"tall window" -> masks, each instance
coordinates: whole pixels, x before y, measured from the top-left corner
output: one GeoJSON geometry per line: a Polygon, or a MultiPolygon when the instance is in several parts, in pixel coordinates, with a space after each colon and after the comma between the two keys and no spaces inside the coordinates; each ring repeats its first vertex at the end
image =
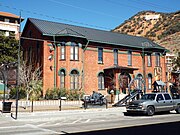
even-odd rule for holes
{"type": "Polygon", "coordinates": [[[143,76],[140,74],[138,74],[137,77],[137,88],[140,90],[142,90],[142,82],[143,76]]]}
{"type": "Polygon", "coordinates": [[[72,70],[70,76],[71,76],[70,83],[70,88],[73,90],[78,89],[79,83],[79,74],[77,70],[72,70]]]}
{"type": "Polygon", "coordinates": [[[160,54],[159,53],[155,53],[156,60],[156,64],[155,62],[156,66],[160,67],[158,66],[160,66],[160,54]]]}
{"type": "Polygon", "coordinates": [[[128,66],[131,66],[132,64],[132,51],[128,51],[128,66]]]}
{"type": "Polygon", "coordinates": [[[60,88],[65,88],[65,70],[63,69],[61,70],[60,71],[60,88]]]}
{"type": "Polygon", "coordinates": [[[73,42],[71,45],[70,55],[70,59],[73,60],[79,60],[79,48],[77,44],[73,42]]]}
{"type": "Polygon", "coordinates": [[[114,49],[114,65],[118,65],[118,50],[116,49],[114,49]]]}
{"type": "Polygon", "coordinates": [[[62,44],[60,48],[60,54],[61,52],[60,57],[61,60],[65,60],[65,52],[66,54],[65,49],[65,44],[62,44]]]}
{"type": "Polygon", "coordinates": [[[40,45],[39,41],[37,41],[36,48],[36,60],[39,64],[40,60],[40,57],[39,59],[40,55],[40,45]]]}
{"type": "Polygon", "coordinates": [[[151,54],[148,54],[147,57],[147,66],[150,66],[148,67],[152,66],[152,63],[151,54]]]}
{"type": "Polygon", "coordinates": [[[31,63],[32,61],[32,47],[29,47],[28,50],[28,63],[31,63]]]}
{"type": "Polygon", "coordinates": [[[98,48],[98,63],[103,63],[103,48],[98,48]]]}
{"type": "Polygon", "coordinates": [[[148,74],[148,89],[152,89],[152,75],[150,74],[148,74]]]}
{"type": "Polygon", "coordinates": [[[98,89],[104,89],[104,72],[103,74],[102,72],[98,74],[98,89]]]}

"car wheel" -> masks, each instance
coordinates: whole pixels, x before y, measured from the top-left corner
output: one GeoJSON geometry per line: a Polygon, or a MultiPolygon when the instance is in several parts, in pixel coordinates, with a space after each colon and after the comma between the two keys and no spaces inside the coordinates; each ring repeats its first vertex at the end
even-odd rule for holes
{"type": "Polygon", "coordinates": [[[180,111],[180,106],[179,104],[175,110],[177,114],[178,113],[179,115],[180,111]]]}
{"type": "Polygon", "coordinates": [[[147,115],[149,116],[153,116],[155,112],[155,110],[153,106],[148,106],[147,111],[147,115]]]}

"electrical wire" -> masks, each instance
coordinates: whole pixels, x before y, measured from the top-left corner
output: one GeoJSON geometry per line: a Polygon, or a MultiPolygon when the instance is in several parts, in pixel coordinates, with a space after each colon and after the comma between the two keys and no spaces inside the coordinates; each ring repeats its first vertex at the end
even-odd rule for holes
{"type": "Polygon", "coordinates": [[[134,0],[132,2],[134,1],[135,3],[139,3],[139,4],[152,7],[157,9],[161,9],[166,11],[170,11],[172,10],[167,7],[163,7],[162,5],[155,4],[151,2],[142,0],[134,0]]]}
{"type": "Polygon", "coordinates": [[[82,10],[93,13],[102,15],[112,17],[117,19],[121,19],[119,18],[123,19],[125,18],[115,16],[102,12],[100,12],[96,10],[96,11],[85,8],[79,7],[80,6],[76,6],[69,4],[65,3],[55,0],[48,0],[48,1],[56,3],[62,5],[67,6],[78,9],[82,10]]]}
{"type": "Polygon", "coordinates": [[[2,6],[6,8],[13,9],[14,10],[23,12],[28,14],[32,14],[42,16],[53,19],[59,20],[70,23],[73,23],[86,26],[97,28],[108,30],[111,30],[111,28],[94,25],[90,25],[92,24],[85,23],[74,21],[67,19],[57,17],[51,16],[41,13],[34,12],[26,10],[15,8],[17,7],[11,7],[7,5],[2,5],[4,4],[0,3],[0,6],[2,6]]]}

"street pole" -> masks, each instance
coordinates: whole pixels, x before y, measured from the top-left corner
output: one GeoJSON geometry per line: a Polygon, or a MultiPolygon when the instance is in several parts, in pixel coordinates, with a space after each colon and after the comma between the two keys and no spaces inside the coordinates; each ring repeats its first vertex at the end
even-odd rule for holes
{"type": "Polygon", "coordinates": [[[5,83],[6,85],[5,81],[6,83],[5,79],[6,81],[5,77],[4,72],[1,71],[1,73],[3,77],[4,90],[3,95],[3,99],[2,110],[2,114],[4,112],[4,108],[5,98],[5,85],[6,87],[5,83]]]}
{"type": "Polygon", "coordinates": [[[17,82],[16,97],[16,108],[15,119],[17,119],[18,111],[18,105],[19,93],[20,79],[20,54],[21,40],[21,12],[20,10],[19,25],[20,23],[19,28],[19,39],[18,54],[18,62],[17,77],[17,82]]]}

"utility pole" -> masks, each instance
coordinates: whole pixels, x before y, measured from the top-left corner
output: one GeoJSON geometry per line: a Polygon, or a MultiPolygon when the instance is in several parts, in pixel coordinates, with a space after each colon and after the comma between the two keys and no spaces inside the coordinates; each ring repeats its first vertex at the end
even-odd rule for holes
{"type": "Polygon", "coordinates": [[[17,72],[17,82],[16,97],[16,108],[15,119],[17,119],[18,109],[18,105],[19,93],[20,79],[20,56],[21,42],[21,12],[20,10],[19,23],[19,39],[18,54],[18,64],[17,69],[18,67],[17,72]]]}

